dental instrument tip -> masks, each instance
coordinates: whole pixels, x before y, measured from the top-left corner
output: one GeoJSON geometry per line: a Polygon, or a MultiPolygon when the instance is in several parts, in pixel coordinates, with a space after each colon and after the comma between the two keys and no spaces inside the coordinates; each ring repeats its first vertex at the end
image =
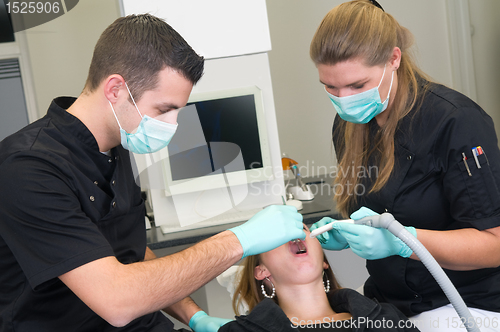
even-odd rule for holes
{"type": "Polygon", "coordinates": [[[332,229],[334,224],[337,223],[341,222],[354,224],[354,220],[350,219],[347,219],[343,220],[337,220],[335,221],[320,227],[312,231],[311,230],[310,237],[313,238],[314,238],[321,234],[331,230],[332,229]]]}

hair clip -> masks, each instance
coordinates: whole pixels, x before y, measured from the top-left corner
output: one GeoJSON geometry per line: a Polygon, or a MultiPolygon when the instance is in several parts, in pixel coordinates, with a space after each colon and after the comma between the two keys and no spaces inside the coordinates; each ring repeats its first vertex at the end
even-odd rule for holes
{"type": "Polygon", "coordinates": [[[371,3],[375,6],[379,8],[383,11],[385,12],[381,5],[375,0],[370,0],[371,3]]]}

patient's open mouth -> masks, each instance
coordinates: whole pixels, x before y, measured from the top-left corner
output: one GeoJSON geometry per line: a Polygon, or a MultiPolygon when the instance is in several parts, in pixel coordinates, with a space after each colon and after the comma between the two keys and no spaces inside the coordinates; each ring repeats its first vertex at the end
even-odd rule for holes
{"type": "Polygon", "coordinates": [[[299,239],[294,239],[296,240],[290,241],[290,249],[293,254],[302,254],[307,253],[307,249],[304,242],[303,241],[299,239]]]}

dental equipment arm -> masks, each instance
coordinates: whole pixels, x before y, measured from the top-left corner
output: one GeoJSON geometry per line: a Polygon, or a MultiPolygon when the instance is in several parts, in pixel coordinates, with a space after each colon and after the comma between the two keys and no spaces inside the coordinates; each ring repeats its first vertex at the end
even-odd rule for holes
{"type": "Polygon", "coordinates": [[[299,171],[297,166],[295,165],[297,164],[291,164],[290,168],[295,176],[296,177],[298,186],[304,191],[308,191],[308,190],[307,186],[303,183],[302,178],[299,171]]]}
{"type": "Polygon", "coordinates": [[[367,216],[354,221],[354,223],[373,227],[386,229],[395,236],[403,241],[418,257],[435,279],[457,312],[468,332],[480,332],[475,320],[457,290],[443,270],[434,258],[416,237],[412,234],[389,213],[384,213],[380,215],[367,216]]]}

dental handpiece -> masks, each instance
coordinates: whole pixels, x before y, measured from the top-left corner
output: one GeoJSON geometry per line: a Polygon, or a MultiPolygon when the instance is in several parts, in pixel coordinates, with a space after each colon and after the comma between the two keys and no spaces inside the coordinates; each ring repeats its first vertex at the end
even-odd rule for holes
{"type": "Polygon", "coordinates": [[[356,220],[350,219],[340,220],[336,220],[328,224],[318,228],[314,230],[309,234],[311,238],[317,237],[319,235],[332,229],[334,224],[340,222],[363,225],[379,228],[388,228],[389,225],[394,218],[391,214],[386,213],[379,215],[367,216],[356,220]]]}
{"type": "Polygon", "coordinates": [[[323,233],[331,230],[332,229],[334,224],[337,223],[341,222],[354,224],[355,222],[354,220],[350,219],[346,219],[344,220],[339,220],[333,221],[333,222],[326,225],[320,227],[312,231],[311,230],[310,237],[313,238],[314,238],[323,233]]]}

